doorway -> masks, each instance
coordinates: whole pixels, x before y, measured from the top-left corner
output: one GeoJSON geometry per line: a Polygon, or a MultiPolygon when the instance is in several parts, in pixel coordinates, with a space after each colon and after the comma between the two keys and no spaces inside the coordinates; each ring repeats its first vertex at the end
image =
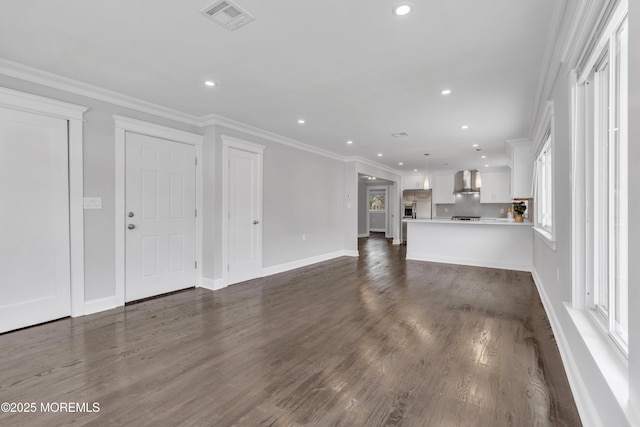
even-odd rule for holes
{"type": "Polygon", "coordinates": [[[368,210],[367,215],[367,232],[383,232],[387,238],[388,232],[388,188],[385,186],[367,186],[367,206],[368,210]]]}
{"type": "Polygon", "coordinates": [[[0,236],[0,333],[57,319],[71,315],[78,316],[83,314],[84,290],[82,191],[82,117],[87,108],[0,87],[0,194],[5,202],[0,207],[0,236]]]}
{"type": "Polygon", "coordinates": [[[196,188],[195,183],[196,151],[194,146],[136,133],[126,133],[126,208],[127,222],[125,243],[126,263],[126,278],[125,301],[128,302],[195,286],[196,282],[196,188]]]}
{"type": "Polygon", "coordinates": [[[199,160],[202,156],[203,136],[134,119],[115,115],[116,145],[116,191],[115,195],[116,211],[115,234],[116,248],[116,283],[115,296],[93,301],[89,313],[124,305],[127,302],[194,286],[199,286],[201,281],[200,264],[202,257],[202,187],[202,172],[199,160]]]}
{"type": "Polygon", "coordinates": [[[241,282],[262,276],[262,163],[264,146],[233,138],[223,135],[223,163],[224,167],[223,178],[223,260],[223,286],[241,282]]]}

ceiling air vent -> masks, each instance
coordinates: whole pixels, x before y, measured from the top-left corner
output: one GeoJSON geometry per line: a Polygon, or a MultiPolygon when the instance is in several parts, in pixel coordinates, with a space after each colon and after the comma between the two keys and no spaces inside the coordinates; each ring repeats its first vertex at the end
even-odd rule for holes
{"type": "Polygon", "coordinates": [[[208,17],[228,30],[232,31],[254,20],[255,18],[247,12],[234,3],[228,0],[217,0],[199,11],[200,13],[208,17]]]}
{"type": "Polygon", "coordinates": [[[406,132],[396,132],[391,134],[392,137],[397,138],[407,137],[410,135],[406,132]]]}

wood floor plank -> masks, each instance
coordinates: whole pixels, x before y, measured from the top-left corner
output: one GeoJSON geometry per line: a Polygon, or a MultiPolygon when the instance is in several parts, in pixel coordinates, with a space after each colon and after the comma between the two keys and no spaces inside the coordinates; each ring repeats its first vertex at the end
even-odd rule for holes
{"type": "Polygon", "coordinates": [[[68,319],[0,335],[0,402],[99,402],[100,413],[0,413],[0,425],[42,426],[61,425],[86,426],[297,426],[581,426],[550,326],[529,273],[405,260],[405,248],[378,237],[360,240],[360,258],[345,257],[215,291],[192,289],[82,318],[68,319]]]}

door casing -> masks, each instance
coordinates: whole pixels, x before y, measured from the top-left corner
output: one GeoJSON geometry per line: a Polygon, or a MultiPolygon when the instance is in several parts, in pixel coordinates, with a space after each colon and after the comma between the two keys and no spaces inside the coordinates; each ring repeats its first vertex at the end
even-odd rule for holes
{"type": "Polygon", "coordinates": [[[196,219],[196,260],[198,267],[196,271],[196,286],[201,286],[202,280],[202,201],[203,194],[202,163],[202,154],[203,136],[118,115],[112,115],[115,121],[116,141],[116,177],[115,200],[115,247],[116,251],[115,274],[115,296],[106,298],[98,305],[92,306],[92,313],[124,305],[125,301],[125,259],[126,255],[125,246],[126,216],[125,193],[125,165],[126,153],[125,149],[127,132],[136,133],[178,142],[195,146],[197,162],[196,167],[196,208],[198,212],[196,219]]]}
{"type": "Polygon", "coordinates": [[[84,212],[83,165],[83,114],[89,108],[44,97],[0,87],[0,106],[61,119],[68,121],[68,139],[69,161],[68,165],[69,179],[70,263],[71,295],[71,317],[77,317],[85,314],[84,281],[84,212]]]}
{"type": "MultiPolygon", "coordinates": [[[[259,234],[257,252],[256,256],[260,263],[259,270],[262,271],[262,235],[263,228],[262,224],[263,210],[263,193],[262,189],[263,179],[262,175],[263,167],[263,154],[265,146],[225,135],[221,135],[223,146],[222,165],[229,165],[229,149],[233,148],[253,153],[258,155],[258,215],[258,219],[261,224],[259,234]]],[[[223,232],[222,245],[222,288],[230,285],[228,268],[229,258],[229,222],[228,218],[229,214],[229,188],[230,180],[228,167],[223,167],[222,180],[222,228],[223,232]]]]}

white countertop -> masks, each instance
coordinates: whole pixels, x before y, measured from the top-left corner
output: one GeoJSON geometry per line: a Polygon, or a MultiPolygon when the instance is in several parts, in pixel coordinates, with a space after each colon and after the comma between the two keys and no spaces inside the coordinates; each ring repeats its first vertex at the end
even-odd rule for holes
{"type": "Polygon", "coordinates": [[[476,221],[453,220],[448,218],[435,218],[433,219],[403,219],[402,222],[413,223],[422,223],[445,224],[477,225],[495,225],[518,226],[530,226],[534,225],[530,222],[515,222],[511,219],[501,218],[481,218],[480,220],[476,221]]]}

